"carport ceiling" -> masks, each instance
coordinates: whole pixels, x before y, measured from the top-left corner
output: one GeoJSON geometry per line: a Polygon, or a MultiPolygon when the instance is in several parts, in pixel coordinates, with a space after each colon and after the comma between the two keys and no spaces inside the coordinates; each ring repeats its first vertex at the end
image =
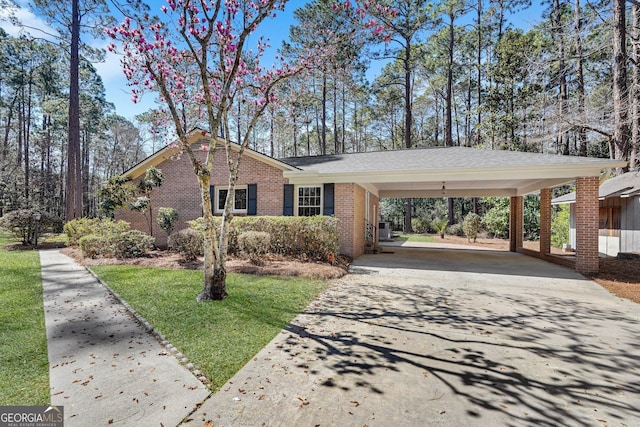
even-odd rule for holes
{"type": "Polygon", "coordinates": [[[519,196],[572,182],[578,177],[599,176],[603,170],[625,166],[626,162],[611,160],[549,154],[503,151],[458,147],[438,147],[434,148],[357,153],[281,159],[283,162],[295,167],[293,171],[285,171],[284,175],[291,183],[299,185],[315,185],[325,183],[358,183],[380,197],[461,197],[484,196],[519,196]]]}

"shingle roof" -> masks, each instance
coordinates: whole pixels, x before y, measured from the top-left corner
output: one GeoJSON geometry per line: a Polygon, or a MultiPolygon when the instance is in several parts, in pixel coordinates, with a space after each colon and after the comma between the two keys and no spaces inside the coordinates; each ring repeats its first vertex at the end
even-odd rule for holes
{"type": "MultiPolygon", "coordinates": [[[[633,196],[640,195],[640,171],[632,171],[607,180],[601,183],[599,190],[599,198],[603,199],[616,196],[628,197],[633,196]]],[[[575,202],[576,198],[575,192],[574,192],[552,199],[553,204],[571,203],[575,202]]]]}
{"type": "Polygon", "coordinates": [[[307,171],[313,170],[323,173],[407,171],[413,170],[466,168],[475,169],[505,167],[528,167],[558,165],[578,165],[603,163],[603,159],[524,152],[502,151],[461,147],[437,147],[431,148],[368,152],[307,157],[285,158],[280,161],[307,171]]]}

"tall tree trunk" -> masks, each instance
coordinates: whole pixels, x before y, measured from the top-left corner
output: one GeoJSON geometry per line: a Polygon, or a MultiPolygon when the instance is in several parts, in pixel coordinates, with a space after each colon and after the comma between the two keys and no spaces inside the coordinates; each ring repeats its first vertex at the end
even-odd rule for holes
{"type": "Polygon", "coordinates": [[[298,151],[297,147],[298,143],[298,121],[297,123],[298,116],[298,112],[296,107],[293,112],[292,116],[293,122],[293,127],[292,131],[293,135],[293,141],[294,157],[298,157],[298,151]]]}
{"type": "MultiPolygon", "coordinates": [[[[449,24],[449,28],[447,68],[447,77],[445,97],[445,128],[444,132],[445,146],[454,146],[453,135],[452,107],[453,97],[452,93],[453,89],[453,64],[454,34],[454,16],[452,12],[449,15],[450,20],[449,24]]],[[[448,221],[450,225],[453,225],[455,220],[454,211],[454,199],[450,197],[448,199],[448,221]]]]}
{"type": "Polygon", "coordinates": [[[476,131],[476,144],[480,144],[481,140],[480,135],[480,126],[482,118],[481,109],[480,107],[482,102],[482,32],[482,4],[483,0],[477,0],[477,59],[476,57],[477,63],[476,65],[477,69],[477,121],[476,126],[478,127],[476,131]]]}
{"type": "MultiPolygon", "coordinates": [[[[404,142],[405,148],[411,148],[412,144],[412,83],[411,79],[412,75],[411,62],[411,40],[407,39],[405,46],[403,63],[404,69],[405,109],[404,113],[405,117],[404,130],[404,142]]],[[[413,232],[412,225],[412,213],[413,207],[411,198],[405,198],[405,232],[413,232]]]]}
{"type": "Polygon", "coordinates": [[[411,41],[406,39],[406,45],[405,45],[403,62],[404,72],[404,91],[405,89],[404,98],[404,113],[405,119],[404,128],[404,144],[405,148],[411,148],[412,144],[412,83],[411,79],[412,75],[411,60],[411,41]]]}
{"type": "Polygon", "coordinates": [[[25,182],[24,180],[25,187],[24,191],[26,203],[30,206],[32,205],[30,190],[31,188],[30,149],[31,125],[32,101],[33,79],[33,71],[30,69],[29,76],[27,98],[26,102],[25,127],[24,150],[25,170],[25,182]]]}
{"type": "Polygon", "coordinates": [[[638,157],[640,154],[640,5],[634,3],[632,6],[632,29],[633,49],[632,54],[635,66],[633,67],[632,82],[632,93],[631,97],[632,103],[632,143],[631,152],[629,160],[629,170],[635,170],[638,166],[638,157]]]}
{"type": "Polygon", "coordinates": [[[324,155],[326,154],[326,143],[327,123],[326,125],[327,117],[327,79],[326,70],[323,70],[322,93],[322,100],[321,104],[322,108],[321,141],[321,154],[324,155]]]}
{"type": "Polygon", "coordinates": [[[581,33],[582,29],[581,20],[581,7],[580,0],[575,0],[574,7],[574,28],[576,39],[576,73],[577,77],[578,109],[578,114],[580,125],[577,130],[578,133],[579,145],[578,151],[580,156],[587,156],[587,133],[585,127],[583,126],[586,122],[585,113],[585,92],[584,79],[583,60],[582,37],[581,33]]]}
{"type": "Polygon", "coordinates": [[[448,28],[449,32],[448,45],[447,72],[447,77],[445,97],[445,146],[454,146],[453,135],[452,106],[453,98],[452,94],[453,88],[453,60],[454,38],[454,18],[453,13],[449,15],[450,20],[448,28]]]}
{"type": "Polygon", "coordinates": [[[80,31],[79,0],[72,0],[72,20],[70,54],[70,71],[69,78],[70,82],[69,97],[68,137],[67,160],[67,173],[65,189],[66,205],[65,215],[66,221],[70,221],[82,215],[82,195],[80,149],[80,130],[79,85],[79,45],[80,31]]]}
{"type": "Polygon", "coordinates": [[[340,153],[339,144],[338,119],[337,115],[338,110],[337,91],[337,82],[336,73],[334,69],[333,90],[333,122],[334,154],[340,153]]]}
{"type": "Polygon", "coordinates": [[[628,93],[627,89],[626,48],[626,27],[625,4],[625,0],[613,0],[613,7],[614,26],[613,31],[613,91],[614,125],[613,139],[614,149],[614,158],[619,160],[626,159],[628,152],[629,127],[628,116],[627,99],[628,93]]]}
{"type": "Polygon", "coordinates": [[[557,122],[559,126],[558,142],[564,155],[569,155],[569,142],[568,133],[562,130],[562,125],[567,113],[567,102],[568,98],[567,87],[567,78],[564,37],[564,33],[562,21],[562,10],[559,0],[554,0],[554,32],[558,53],[558,93],[559,115],[557,122]]]}

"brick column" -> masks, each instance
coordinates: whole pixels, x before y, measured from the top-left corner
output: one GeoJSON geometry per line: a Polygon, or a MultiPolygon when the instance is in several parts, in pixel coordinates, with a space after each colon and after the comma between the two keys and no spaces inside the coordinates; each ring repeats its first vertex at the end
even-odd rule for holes
{"type": "Polygon", "coordinates": [[[518,248],[522,248],[523,232],[523,198],[520,196],[510,197],[510,222],[509,226],[510,234],[510,251],[516,252],[518,248]]]}
{"type": "Polygon", "coordinates": [[[576,271],[583,274],[590,274],[599,272],[598,242],[599,214],[599,177],[582,177],[577,179],[576,186],[576,271]]]}
{"type": "Polygon", "coordinates": [[[551,219],[552,213],[551,206],[552,192],[550,188],[543,188],[540,193],[540,252],[542,255],[546,255],[550,254],[551,244],[551,219]]]}

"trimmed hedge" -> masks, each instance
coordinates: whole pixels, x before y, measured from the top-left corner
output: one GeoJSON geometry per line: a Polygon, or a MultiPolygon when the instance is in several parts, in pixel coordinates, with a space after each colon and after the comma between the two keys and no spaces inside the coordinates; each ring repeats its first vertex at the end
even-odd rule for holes
{"type": "Polygon", "coordinates": [[[125,221],[115,221],[108,218],[80,218],[68,222],[64,226],[64,231],[68,239],[68,245],[76,247],[80,245],[80,238],[94,234],[100,235],[109,234],[116,234],[128,231],[130,230],[130,224],[125,221]]]}
{"type": "Polygon", "coordinates": [[[256,264],[260,264],[260,257],[269,252],[271,238],[268,233],[259,231],[247,231],[242,233],[238,237],[238,245],[242,255],[246,256],[249,259],[256,264]]]}
{"type": "MultiPolygon", "coordinates": [[[[228,254],[239,254],[241,250],[238,243],[238,236],[243,233],[251,231],[268,233],[271,238],[268,252],[277,254],[321,260],[327,260],[339,252],[338,220],[334,217],[326,216],[297,217],[261,216],[252,216],[250,217],[236,217],[230,224],[228,231],[228,254]]],[[[201,232],[204,227],[204,217],[189,222],[190,228],[201,232]]],[[[221,217],[214,217],[213,224],[219,231],[221,222],[221,217]]]]}
{"type": "Polygon", "coordinates": [[[187,260],[194,260],[200,256],[203,256],[203,234],[191,228],[187,228],[171,234],[168,238],[168,246],[169,250],[179,253],[187,260]]]}
{"type": "Polygon", "coordinates": [[[141,257],[146,256],[148,252],[153,246],[155,239],[144,232],[130,229],[130,223],[123,221],[114,221],[110,219],[92,218],[80,218],[69,222],[64,226],[64,230],[67,235],[69,246],[79,246],[84,256],[94,258],[99,256],[110,257],[115,257],[120,259],[141,257]]]}

